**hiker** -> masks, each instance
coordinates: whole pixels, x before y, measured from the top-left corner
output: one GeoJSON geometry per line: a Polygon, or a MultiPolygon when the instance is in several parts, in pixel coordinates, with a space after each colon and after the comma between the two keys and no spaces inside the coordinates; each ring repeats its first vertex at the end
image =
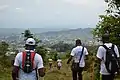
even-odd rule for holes
{"type": "Polygon", "coordinates": [[[52,67],[53,61],[51,57],[49,60],[48,58],[49,64],[49,68],[51,71],[52,67]]]}
{"type": "Polygon", "coordinates": [[[57,66],[58,70],[60,70],[62,65],[62,60],[59,58],[57,61],[57,66]]]}
{"type": "Polygon", "coordinates": [[[89,55],[88,54],[88,53],[87,49],[83,46],[82,45],[81,41],[82,40],[78,39],[76,41],[76,47],[72,49],[70,58],[68,59],[67,64],[69,64],[69,62],[73,59],[72,65],[71,68],[72,72],[73,80],[82,80],[82,75],[83,69],[85,66],[85,56],[89,55]]]}
{"type": "Polygon", "coordinates": [[[97,53],[97,55],[96,55],[98,59],[100,66],[100,73],[102,76],[102,80],[114,80],[115,74],[117,71],[118,73],[118,67],[119,67],[117,63],[117,58],[119,58],[119,52],[117,46],[109,41],[109,34],[104,34],[102,37],[102,39],[103,45],[99,46],[97,53]]]}
{"type": "Polygon", "coordinates": [[[17,54],[15,58],[14,66],[12,72],[12,76],[13,80],[38,80],[38,73],[40,77],[43,77],[45,74],[45,70],[43,64],[43,60],[41,56],[37,53],[34,51],[36,46],[36,43],[34,39],[32,38],[28,38],[25,43],[25,48],[26,50],[17,54]]]}

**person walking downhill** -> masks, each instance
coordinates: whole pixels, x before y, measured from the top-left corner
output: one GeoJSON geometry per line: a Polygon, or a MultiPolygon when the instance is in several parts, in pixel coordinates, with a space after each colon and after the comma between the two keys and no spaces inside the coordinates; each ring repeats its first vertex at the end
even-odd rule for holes
{"type": "Polygon", "coordinates": [[[41,56],[37,53],[35,51],[36,43],[34,39],[32,38],[28,38],[25,43],[25,48],[26,50],[17,54],[15,58],[14,66],[12,72],[12,79],[15,80],[38,80],[38,73],[40,77],[43,77],[45,74],[45,70],[43,64],[43,60],[41,56]]]}
{"type": "Polygon", "coordinates": [[[82,80],[82,75],[83,69],[85,66],[85,56],[89,55],[88,54],[88,53],[87,49],[83,46],[82,45],[81,41],[82,40],[78,39],[76,41],[76,47],[72,49],[70,58],[68,59],[67,64],[69,64],[69,62],[73,59],[72,65],[71,68],[72,72],[73,80],[82,80]]]}
{"type": "Polygon", "coordinates": [[[117,59],[120,57],[119,54],[118,47],[114,44],[109,41],[109,39],[110,35],[108,34],[104,34],[102,37],[102,39],[103,45],[99,46],[97,53],[97,55],[96,55],[98,59],[100,66],[100,73],[102,76],[102,80],[114,80],[116,72],[117,73],[119,73],[119,67],[117,59]]]}
{"type": "Polygon", "coordinates": [[[52,67],[53,61],[51,57],[49,60],[48,58],[49,64],[49,69],[52,70],[52,67]]]}
{"type": "Polygon", "coordinates": [[[62,66],[62,61],[59,57],[57,61],[57,66],[58,70],[60,70],[62,66]]]}

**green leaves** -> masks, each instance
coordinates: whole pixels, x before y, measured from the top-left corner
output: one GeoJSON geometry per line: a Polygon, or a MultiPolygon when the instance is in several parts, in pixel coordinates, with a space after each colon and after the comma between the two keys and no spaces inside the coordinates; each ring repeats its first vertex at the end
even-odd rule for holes
{"type": "Polygon", "coordinates": [[[8,50],[9,44],[7,44],[7,43],[3,41],[3,42],[0,43],[0,55],[5,55],[5,54],[8,50]]]}
{"type": "Polygon", "coordinates": [[[107,32],[110,34],[110,41],[116,44],[120,45],[120,36],[119,38],[120,30],[120,18],[117,18],[113,16],[109,15],[110,16],[106,15],[100,15],[100,20],[98,24],[97,24],[95,29],[93,31],[93,35],[96,36],[100,37],[107,32]]]}

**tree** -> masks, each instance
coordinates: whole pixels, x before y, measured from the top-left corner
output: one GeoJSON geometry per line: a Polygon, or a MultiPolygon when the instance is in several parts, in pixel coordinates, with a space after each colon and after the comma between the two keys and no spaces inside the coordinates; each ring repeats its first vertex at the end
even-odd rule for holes
{"type": "Polygon", "coordinates": [[[33,38],[33,35],[30,30],[25,30],[24,33],[21,34],[24,34],[25,40],[28,38],[33,38]]]}
{"type": "Polygon", "coordinates": [[[73,44],[69,44],[65,43],[62,41],[60,41],[60,42],[56,44],[51,46],[52,49],[54,49],[59,52],[65,52],[72,49],[74,45],[73,44]]]}
{"type": "Polygon", "coordinates": [[[24,40],[27,40],[29,38],[34,38],[36,42],[37,45],[39,42],[43,42],[41,40],[34,35],[32,34],[30,30],[25,30],[24,33],[22,33],[24,36],[24,40]]]}
{"type": "Polygon", "coordinates": [[[97,25],[95,29],[93,30],[93,34],[95,37],[99,37],[100,39],[101,35],[102,35],[106,33],[109,33],[110,35],[110,41],[114,43],[115,44],[119,45],[120,47],[120,0],[104,0],[108,3],[108,7],[107,11],[106,9],[107,13],[106,15],[100,15],[100,20],[97,25]]]}
{"type": "Polygon", "coordinates": [[[0,55],[5,55],[5,54],[8,50],[9,44],[7,44],[7,43],[3,41],[3,42],[0,43],[0,55]]]}
{"type": "Polygon", "coordinates": [[[36,52],[42,56],[44,62],[46,63],[46,59],[47,51],[44,47],[40,46],[36,47],[36,52]]]}
{"type": "Polygon", "coordinates": [[[108,9],[106,10],[108,14],[109,13],[118,13],[116,14],[120,15],[120,0],[106,0],[104,1],[108,3],[108,9]]]}
{"type": "Polygon", "coordinates": [[[108,33],[110,34],[110,41],[114,43],[115,44],[120,45],[120,18],[116,18],[113,16],[102,15],[101,17],[100,15],[100,20],[96,27],[93,31],[93,35],[99,37],[101,37],[103,34],[108,33]]]}

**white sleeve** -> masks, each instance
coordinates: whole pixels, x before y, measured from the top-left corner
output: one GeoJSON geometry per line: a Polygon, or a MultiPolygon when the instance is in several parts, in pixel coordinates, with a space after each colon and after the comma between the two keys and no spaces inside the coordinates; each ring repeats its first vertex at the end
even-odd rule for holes
{"type": "Polygon", "coordinates": [[[88,52],[86,48],[84,46],[84,51],[85,55],[88,55],[88,52]]]}
{"type": "Polygon", "coordinates": [[[18,53],[15,58],[14,65],[14,66],[18,66],[19,67],[20,66],[19,61],[20,57],[20,53],[18,53]]]}
{"type": "Polygon", "coordinates": [[[101,59],[101,61],[104,57],[104,54],[102,46],[101,46],[98,48],[97,55],[96,54],[97,58],[101,59]]]}
{"type": "Polygon", "coordinates": [[[71,54],[71,56],[74,56],[75,54],[75,49],[72,49],[71,54]]]}
{"type": "Polygon", "coordinates": [[[37,68],[39,69],[44,67],[43,64],[43,60],[41,56],[39,55],[37,55],[37,63],[38,61],[37,68]]]}
{"type": "Polygon", "coordinates": [[[114,47],[115,52],[117,55],[117,57],[120,57],[118,48],[115,44],[115,49],[114,47]]]}

